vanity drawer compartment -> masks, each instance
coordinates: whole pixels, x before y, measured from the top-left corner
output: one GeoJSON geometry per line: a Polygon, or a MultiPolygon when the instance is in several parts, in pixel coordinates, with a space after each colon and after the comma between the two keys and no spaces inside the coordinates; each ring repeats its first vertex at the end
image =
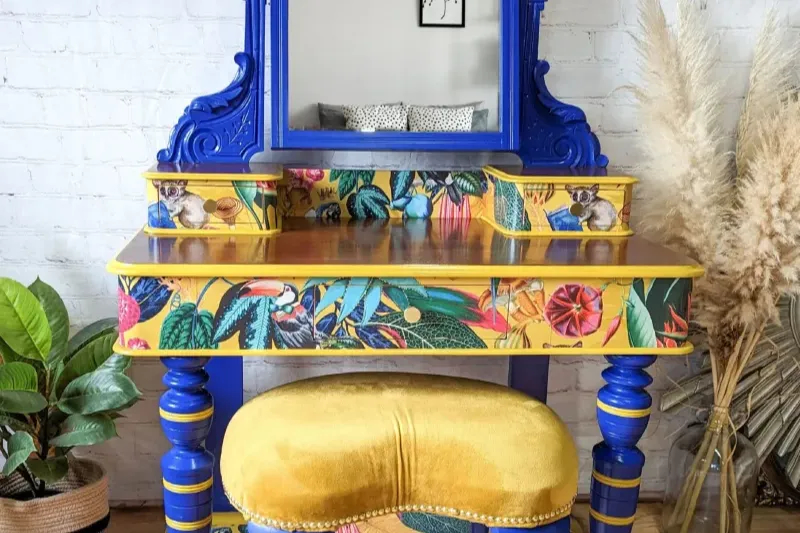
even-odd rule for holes
{"type": "Polygon", "coordinates": [[[180,180],[148,179],[148,230],[153,233],[192,233],[196,232],[241,233],[271,233],[281,230],[281,220],[277,213],[278,198],[276,181],[260,181],[180,180]]]}
{"type": "Polygon", "coordinates": [[[323,348],[424,349],[429,350],[478,349],[492,348],[508,336],[510,299],[501,295],[510,293],[507,285],[494,281],[495,287],[493,292],[491,280],[420,280],[393,278],[349,278],[311,282],[319,289],[314,310],[315,337],[323,348]]]}
{"type": "Polygon", "coordinates": [[[486,170],[489,177],[489,189],[484,198],[483,219],[505,233],[524,235],[548,235],[577,236],[600,235],[626,236],[632,234],[629,225],[632,188],[636,180],[631,178],[591,177],[574,176],[566,177],[557,177],[514,175],[491,168],[486,170]]]}

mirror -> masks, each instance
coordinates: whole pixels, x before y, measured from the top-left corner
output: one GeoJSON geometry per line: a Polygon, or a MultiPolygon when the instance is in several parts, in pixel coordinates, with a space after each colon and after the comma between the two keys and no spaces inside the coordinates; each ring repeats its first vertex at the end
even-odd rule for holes
{"type": "Polygon", "coordinates": [[[289,128],[294,130],[435,132],[499,131],[500,45],[500,4],[483,0],[290,0],[288,12],[289,128]],[[457,26],[462,8],[464,27],[457,26]],[[451,26],[437,26],[440,21],[451,26]]]}
{"type": "Polygon", "coordinates": [[[432,150],[515,150],[518,137],[517,127],[519,52],[519,0],[272,0],[272,47],[273,149],[432,150]]]}

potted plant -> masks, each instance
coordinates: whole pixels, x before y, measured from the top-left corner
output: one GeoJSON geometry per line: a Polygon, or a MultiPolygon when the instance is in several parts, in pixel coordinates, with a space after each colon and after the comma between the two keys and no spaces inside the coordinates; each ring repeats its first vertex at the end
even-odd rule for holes
{"type": "Polygon", "coordinates": [[[5,460],[0,477],[0,533],[41,533],[103,532],[108,524],[109,516],[107,478],[101,466],[91,461],[73,458],[70,452],[74,447],[95,445],[117,436],[115,422],[120,412],[137,402],[141,394],[125,373],[131,360],[112,351],[117,336],[116,319],[107,319],[94,323],[69,338],[69,318],[65,304],[53,288],[38,279],[28,287],[7,278],[0,278],[0,450],[5,460]]]}

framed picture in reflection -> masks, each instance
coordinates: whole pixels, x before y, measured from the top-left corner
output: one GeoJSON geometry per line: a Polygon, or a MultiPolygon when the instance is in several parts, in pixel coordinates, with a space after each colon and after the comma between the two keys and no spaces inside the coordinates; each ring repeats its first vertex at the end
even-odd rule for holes
{"type": "Polygon", "coordinates": [[[425,27],[433,27],[464,28],[466,11],[465,6],[466,0],[420,0],[420,26],[425,27]]]}

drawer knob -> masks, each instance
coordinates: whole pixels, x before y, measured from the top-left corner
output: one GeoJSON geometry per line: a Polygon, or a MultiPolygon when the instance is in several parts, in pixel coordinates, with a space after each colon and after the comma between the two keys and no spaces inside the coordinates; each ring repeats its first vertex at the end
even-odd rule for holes
{"type": "Polygon", "coordinates": [[[404,312],[404,318],[408,323],[413,324],[417,323],[421,318],[421,312],[418,308],[414,307],[408,307],[404,312]]]}

